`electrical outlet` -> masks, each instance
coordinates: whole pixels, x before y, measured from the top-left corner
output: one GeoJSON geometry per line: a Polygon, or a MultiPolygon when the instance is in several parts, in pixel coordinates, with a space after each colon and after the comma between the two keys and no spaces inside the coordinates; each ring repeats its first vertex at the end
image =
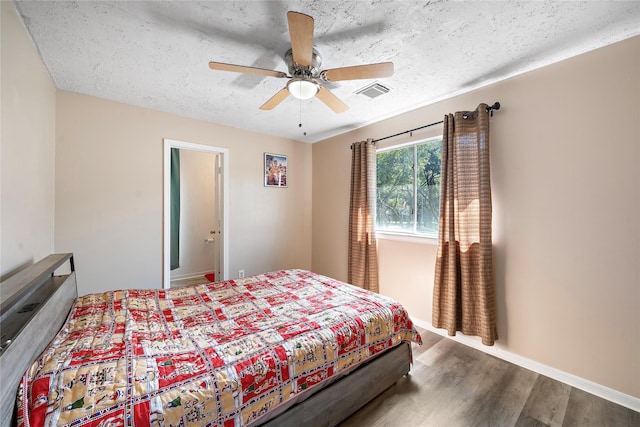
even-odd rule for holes
{"type": "Polygon", "coordinates": [[[240,271],[239,269],[238,276],[240,278],[244,278],[245,276],[245,270],[241,269],[240,271]]]}

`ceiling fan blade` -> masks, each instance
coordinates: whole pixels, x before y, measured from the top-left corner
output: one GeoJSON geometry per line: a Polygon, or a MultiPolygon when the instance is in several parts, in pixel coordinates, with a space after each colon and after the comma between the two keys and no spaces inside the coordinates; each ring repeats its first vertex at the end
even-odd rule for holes
{"type": "Polygon", "coordinates": [[[350,108],[330,91],[321,86],[316,96],[319,99],[336,113],[340,114],[348,110],[350,108]]]}
{"type": "Polygon", "coordinates": [[[285,99],[289,96],[289,90],[285,87],[278,92],[271,98],[260,107],[261,110],[271,110],[281,103],[285,99]]]}
{"type": "Polygon", "coordinates": [[[307,67],[312,65],[313,43],[314,19],[310,16],[298,12],[288,11],[287,16],[292,48],[293,59],[298,65],[307,67]]]}
{"type": "Polygon", "coordinates": [[[322,72],[322,77],[329,81],[337,81],[361,79],[366,79],[388,77],[392,76],[394,71],[394,66],[392,62],[381,63],[346,67],[330,69],[322,72]]]}
{"type": "Polygon", "coordinates": [[[271,70],[253,67],[230,64],[223,63],[211,61],[208,66],[213,70],[228,71],[249,74],[253,74],[265,76],[282,78],[284,77],[288,77],[286,73],[278,71],[271,70]]]}

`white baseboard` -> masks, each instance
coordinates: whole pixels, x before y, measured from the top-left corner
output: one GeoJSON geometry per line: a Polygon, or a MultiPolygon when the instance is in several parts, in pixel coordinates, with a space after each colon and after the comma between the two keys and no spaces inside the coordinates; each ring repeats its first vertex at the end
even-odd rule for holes
{"type": "Polygon", "coordinates": [[[480,341],[470,337],[459,334],[453,337],[449,336],[446,330],[434,328],[431,323],[420,319],[411,318],[417,326],[427,330],[489,354],[540,374],[546,376],[582,390],[638,412],[640,412],[640,399],[574,375],[526,358],[495,346],[485,346],[480,341]]]}

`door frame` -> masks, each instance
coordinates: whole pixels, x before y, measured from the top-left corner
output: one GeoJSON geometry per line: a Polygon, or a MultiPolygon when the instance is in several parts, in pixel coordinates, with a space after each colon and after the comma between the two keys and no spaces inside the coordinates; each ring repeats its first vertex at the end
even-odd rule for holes
{"type": "Polygon", "coordinates": [[[228,268],[229,266],[229,241],[228,237],[229,223],[229,217],[228,213],[229,205],[229,193],[228,189],[229,183],[229,167],[229,150],[224,148],[182,141],[164,138],[163,141],[163,289],[170,289],[170,184],[171,162],[171,149],[174,148],[219,154],[222,156],[222,163],[223,195],[222,202],[223,206],[222,213],[222,257],[223,275],[222,280],[227,280],[229,276],[228,268]]]}

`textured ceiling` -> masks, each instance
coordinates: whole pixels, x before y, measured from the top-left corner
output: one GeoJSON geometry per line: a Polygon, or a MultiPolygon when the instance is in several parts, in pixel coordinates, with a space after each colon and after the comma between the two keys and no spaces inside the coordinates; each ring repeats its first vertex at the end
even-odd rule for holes
{"type": "Polygon", "coordinates": [[[175,1],[91,1],[17,1],[16,6],[58,88],[231,126],[308,142],[313,142],[539,67],[640,34],[640,2],[554,1],[497,2],[489,1],[219,1],[197,2],[175,1]],[[315,20],[315,46],[323,58],[321,69],[388,61],[395,63],[394,76],[378,80],[391,89],[387,94],[371,99],[354,93],[374,80],[360,80],[330,83],[326,86],[351,108],[338,116],[316,98],[302,102],[290,96],[272,111],[260,111],[259,107],[286,84],[286,79],[209,70],[208,62],[212,60],[288,72],[282,56],[290,46],[286,12],[292,10],[311,15],[315,20]]]}

